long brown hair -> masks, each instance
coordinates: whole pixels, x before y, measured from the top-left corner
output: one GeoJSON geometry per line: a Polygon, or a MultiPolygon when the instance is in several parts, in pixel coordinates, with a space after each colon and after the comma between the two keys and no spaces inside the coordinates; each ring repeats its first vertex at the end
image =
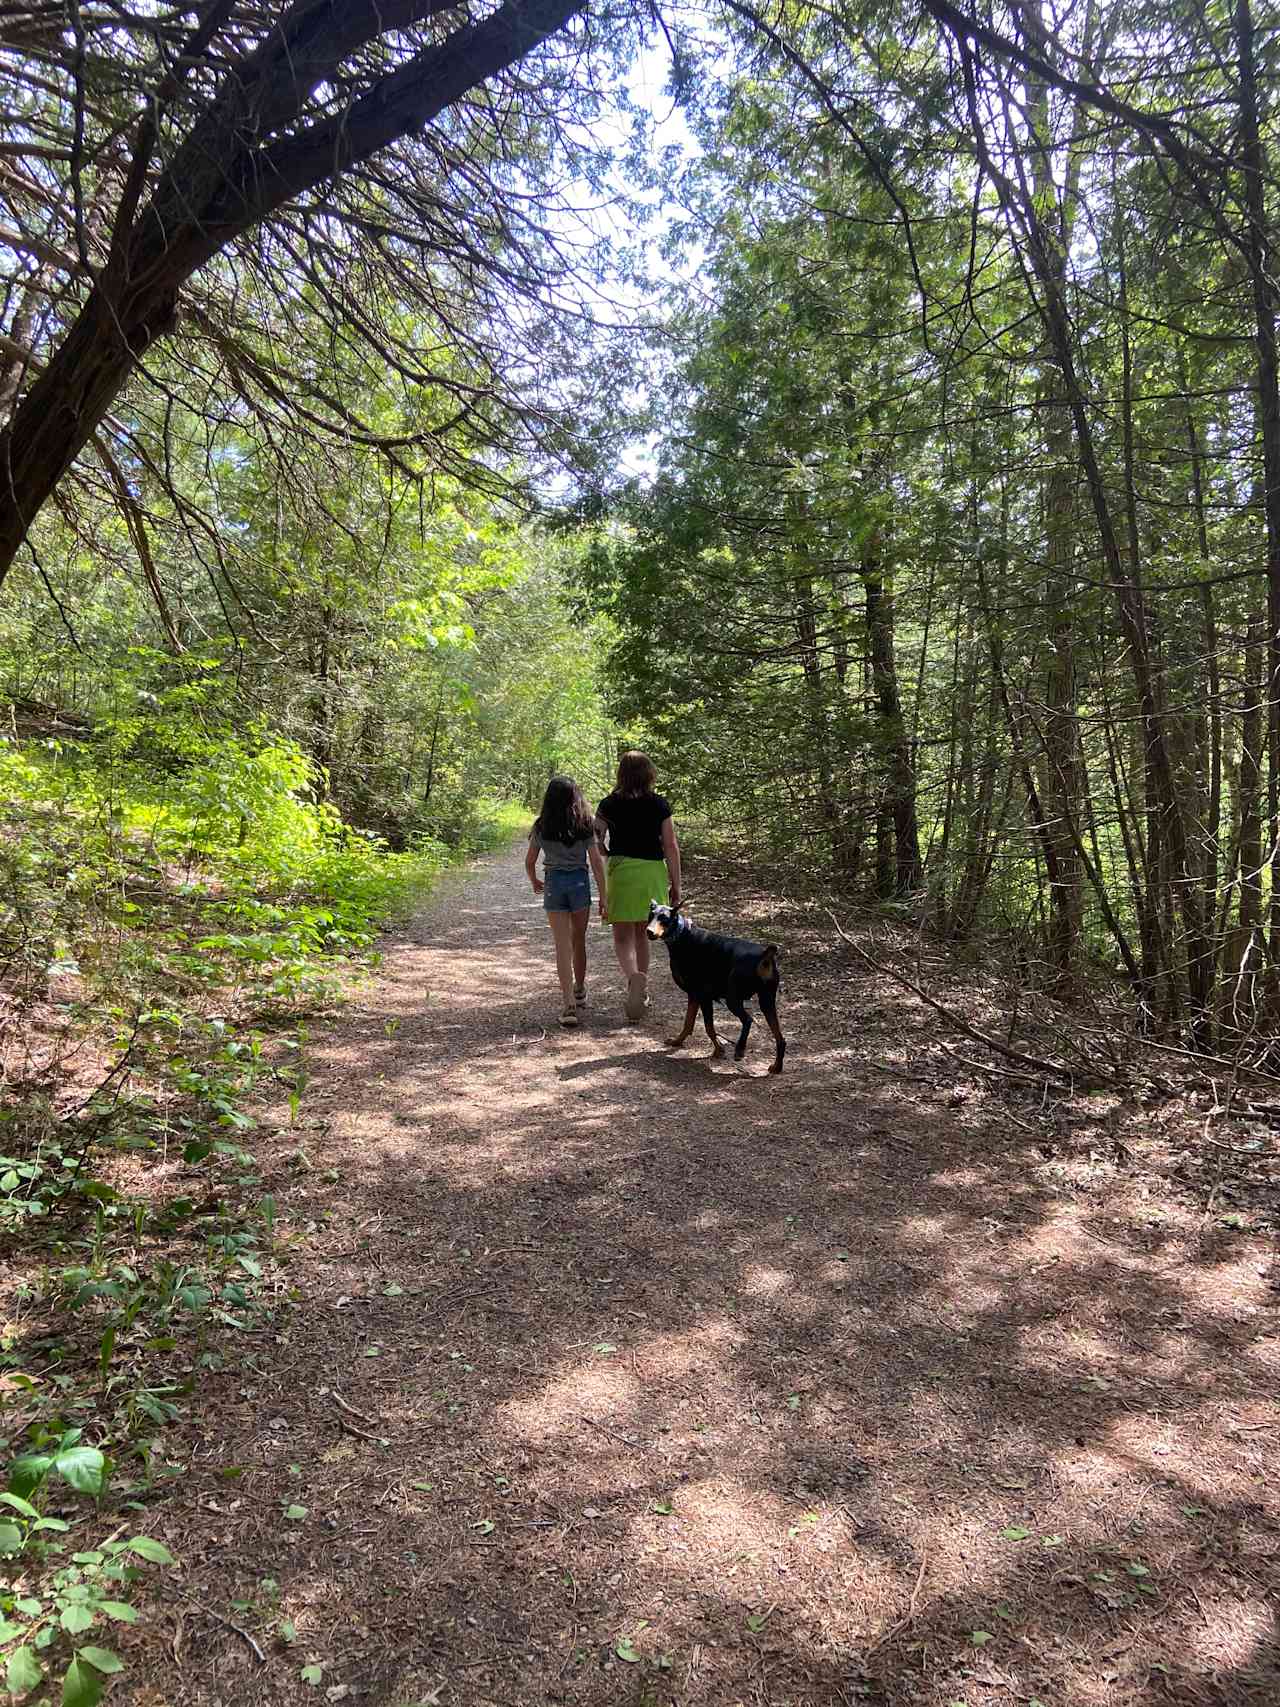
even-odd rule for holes
{"type": "Polygon", "coordinates": [[[638,797],[652,792],[656,779],[656,770],[651,760],[643,752],[633,750],[620,753],[615,784],[615,792],[622,797],[638,797]]]}
{"type": "Polygon", "coordinates": [[[554,776],[549,781],[534,829],[544,839],[569,844],[588,839],[594,832],[593,816],[576,781],[569,776],[554,776]]]}

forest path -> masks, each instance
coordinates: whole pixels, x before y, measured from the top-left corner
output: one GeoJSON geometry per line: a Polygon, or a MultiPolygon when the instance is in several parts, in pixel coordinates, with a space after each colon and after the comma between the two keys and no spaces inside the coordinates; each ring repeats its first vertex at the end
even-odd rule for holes
{"type": "Polygon", "coordinates": [[[186,1436],[190,1471],[148,1523],[182,1556],[184,1597],[134,1699],[147,1704],[335,1701],[475,1707],[888,1703],[1049,1706],[1275,1701],[1277,1323],[1258,1241],[1227,1230],[1167,1185],[1118,1167],[1104,1125],[1053,1135],[938,1072],[932,1019],[889,986],[852,969],[816,909],[690,874],[698,918],[782,940],[787,1073],[771,1079],[762,1026],[742,1072],[659,1043],[684,1004],[656,961],[652,1020],[626,1026],[606,931],[592,924],[589,1017],[580,1032],[560,1033],[549,932],[512,849],[449,879],[348,1008],[313,1039],[300,1127],[264,1139],[263,1174],[295,1243],[274,1325],[238,1367],[211,1378],[186,1436]]]}

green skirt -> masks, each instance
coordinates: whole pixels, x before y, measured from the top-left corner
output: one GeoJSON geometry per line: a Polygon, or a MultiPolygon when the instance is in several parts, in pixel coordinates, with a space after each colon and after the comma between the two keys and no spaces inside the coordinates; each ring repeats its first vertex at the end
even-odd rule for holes
{"type": "Polygon", "coordinates": [[[669,896],[667,868],[664,860],[645,860],[610,854],[607,863],[607,910],[610,923],[642,923],[648,920],[651,900],[666,904],[669,896]]]}

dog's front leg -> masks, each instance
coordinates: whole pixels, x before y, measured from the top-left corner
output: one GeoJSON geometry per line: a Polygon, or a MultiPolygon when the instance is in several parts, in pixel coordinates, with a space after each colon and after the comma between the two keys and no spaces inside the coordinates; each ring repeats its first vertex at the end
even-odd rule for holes
{"type": "Polygon", "coordinates": [[[705,1031],[712,1044],[711,1060],[723,1058],[725,1051],[715,1031],[714,1016],[714,1002],[713,998],[708,998],[701,1004],[705,1031]]]}
{"type": "Polygon", "coordinates": [[[673,1049],[682,1047],[692,1033],[694,1026],[699,1004],[696,998],[691,996],[688,1000],[687,1014],[684,1025],[680,1033],[675,1037],[665,1040],[666,1046],[673,1049]]]}

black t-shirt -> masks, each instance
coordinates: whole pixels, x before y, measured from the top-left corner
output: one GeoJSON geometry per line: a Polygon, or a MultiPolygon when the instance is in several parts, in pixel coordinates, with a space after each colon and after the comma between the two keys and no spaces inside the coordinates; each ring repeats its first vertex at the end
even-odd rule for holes
{"type": "Polygon", "coordinates": [[[633,797],[610,793],[599,805],[597,814],[608,825],[608,850],[610,854],[645,860],[660,860],[664,858],[661,836],[662,824],[673,815],[670,805],[663,796],[653,793],[633,797]]]}

